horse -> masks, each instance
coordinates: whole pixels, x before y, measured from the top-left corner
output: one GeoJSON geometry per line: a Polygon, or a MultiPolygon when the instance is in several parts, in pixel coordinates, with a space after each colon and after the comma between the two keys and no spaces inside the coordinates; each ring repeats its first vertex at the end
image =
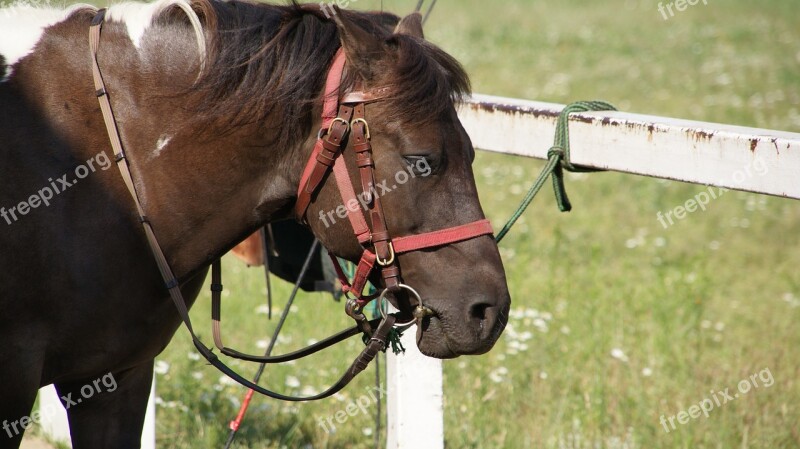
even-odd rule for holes
{"type": "Polygon", "coordinates": [[[485,353],[495,344],[506,324],[510,302],[502,261],[490,231],[458,239],[446,230],[484,220],[472,170],[474,149],[457,116],[457,106],[470,89],[467,75],[455,59],[424,39],[419,14],[404,17],[293,3],[279,6],[232,0],[160,0],[154,3],[122,3],[103,12],[84,4],[61,9],[16,6],[0,10],[0,228],[0,284],[3,288],[0,319],[0,447],[18,447],[25,429],[38,419],[31,411],[39,386],[54,384],[67,410],[74,448],[138,447],[156,357],[166,346],[181,323],[170,293],[182,294],[187,308],[195,301],[211,263],[266,223],[293,218],[303,223],[332,254],[357,263],[371,253],[385,269],[367,272],[372,283],[392,291],[388,298],[403,313],[410,314],[416,300],[397,285],[414,286],[429,313],[418,321],[417,345],[422,352],[437,359],[485,353]],[[342,130],[358,134],[340,143],[346,181],[362,187],[363,173],[374,174],[374,184],[363,184],[369,205],[382,204],[382,217],[369,208],[372,228],[365,239],[356,238],[349,222],[351,201],[345,202],[331,172],[316,174],[314,191],[304,191],[308,164],[323,164],[324,155],[313,158],[318,145],[331,146],[330,134],[342,130]],[[321,129],[329,96],[326,82],[340,54],[344,64],[334,97],[361,93],[361,122],[336,118],[327,130],[321,129]],[[102,21],[102,32],[96,57],[106,87],[93,86],[93,64],[88,37],[90,29],[102,21]],[[153,255],[147,229],[151,229],[175,278],[167,286],[153,255]],[[448,243],[393,252],[392,242],[425,235],[448,243]],[[109,101],[123,153],[118,153],[98,99],[109,101]],[[113,165],[130,167],[131,187],[113,165]],[[364,152],[364,135],[376,150],[364,152]]]}

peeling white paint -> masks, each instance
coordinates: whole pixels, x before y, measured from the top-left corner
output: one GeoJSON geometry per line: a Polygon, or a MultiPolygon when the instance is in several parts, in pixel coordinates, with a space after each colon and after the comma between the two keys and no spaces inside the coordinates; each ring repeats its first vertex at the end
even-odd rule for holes
{"type": "MultiPolygon", "coordinates": [[[[661,178],[800,199],[800,183],[796,180],[800,168],[800,133],[794,133],[612,111],[573,113],[569,123],[572,164],[661,178]],[[740,183],[734,182],[734,174],[753,162],[757,156],[766,165],[769,176],[752,176],[740,183]]],[[[459,116],[475,147],[490,151],[545,159],[553,140],[557,118],[564,105],[475,94],[459,111],[459,116]]]]}

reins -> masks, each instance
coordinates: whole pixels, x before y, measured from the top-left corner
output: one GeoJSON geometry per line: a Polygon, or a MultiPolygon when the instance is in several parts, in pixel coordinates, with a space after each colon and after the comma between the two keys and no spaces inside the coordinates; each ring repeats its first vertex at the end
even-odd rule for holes
{"type": "MultiPolygon", "coordinates": [[[[263,363],[278,363],[296,359],[316,352],[367,330],[372,335],[363,350],[341,377],[332,387],[316,395],[305,397],[289,396],[266,389],[246,379],[224,364],[211,350],[203,344],[194,331],[180,287],[165,257],[139,199],[121,141],[107,91],[97,59],[102,28],[106,9],[100,9],[92,20],[90,28],[90,44],[93,78],[97,96],[120,174],[132,198],[145,231],[146,237],[168,291],[181,319],[189,332],[196,348],[209,363],[238,383],[259,393],[273,398],[288,401],[303,401],[323,399],[332,395],[344,388],[356,375],[363,371],[379,351],[385,350],[387,338],[396,321],[394,315],[388,315],[382,319],[369,321],[344,331],[307,348],[288,354],[272,357],[258,357],[254,360],[263,363]]],[[[218,260],[212,267],[212,291],[218,295],[223,287],[219,282],[218,260]]],[[[238,355],[236,351],[230,350],[231,353],[238,355]]]]}
{"type": "Polygon", "coordinates": [[[394,327],[419,322],[435,312],[423,305],[422,298],[411,286],[402,283],[398,254],[446,245],[493,234],[489,221],[484,219],[428,233],[392,238],[388,230],[386,218],[379,195],[374,194],[374,162],[365,105],[384,99],[381,91],[348,93],[340,97],[339,88],[345,63],[344,51],[339,49],[329,69],[323,100],[322,128],[302,175],[295,210],[298,219],[304,222],[306,212],[328,173],[332,171],[356,238],[364,249],[352,281],[345,276],[337,258],[331,255],[344,292],[353,296],[346,303],[346,312],[357,322],[355,326],[298,351],[278,356],[249,355],[224,346],[221,335],[221,265],[219,260],[212,262],[212,331],[215,344],[222,354],[243,360],[265,364],[286,362],[310,355],[360,333],[364,333],[366,346],[338,381],[326,391],[309,397],[294,397],[268,390],[246,379],[227,366],[196,336],[179,284],[165,256],[139,198],[121,140],[107,90],[97,58],[106,9],[100,9],[92,20],[90,28],[90,44],[93,80],[106,128],[121,176],[133,200],[148,243],[170,296],[198,351],[211,364],[238,383],[259,393],[277,399],[289,401],[303,401],[323,399],[341,390],[374,359],[378,352],[386,350],[389,337],[394,327]],[[383,298],[390,293],[397,294],[404,289],[416,299],[413,321],[398,324],[396,315],[382,313],[382,319],[367,320],[363,312],[364,306],[377,297],[383,298]],[[361,208],[349,206],[359,203],[342,154],[350,142],[355,153],[361,181],[362,198],[370,218],[370,227],[361,208]],[[380,295],[365,296],[363,292],[370,275],[379,268],[386,288],[380,295]]]}

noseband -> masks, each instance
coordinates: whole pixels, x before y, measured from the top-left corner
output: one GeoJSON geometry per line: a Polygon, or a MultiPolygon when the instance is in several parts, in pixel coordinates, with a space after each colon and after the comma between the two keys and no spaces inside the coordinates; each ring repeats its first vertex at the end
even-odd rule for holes
{"type": "Polygon", "coordinates": [[[353,295],[348,301],[346,311],[356,320],[357,325],[305,348],[288,354],[268,357],[244,354],[223,345],[220,331],[222,286],[220,260],[212,263],[212,332],[216,346],[224,355],[258,363],[280,363],[298,359],[317,352],[360,333],[366,334],[366,346],[336,384],[319,394],[308,397],[294,397],[271,391],[246,379],[224,364],[195,334],[180,286],[164,254],[138,196],[97,58],[106,9],[100,9],[92,20],[89,32],[93,80],[104,122],[121,176],[132,198],[149,245],[171,298],[197,349],[208,362],[238,383],[259,393],[277,399],[291,401],[305,401],[326,398],[341,390],[374,359],[378,352],[386,349],[388,337],[396,323],[395,315],[383,313],[383,318],[369,321],[363,316],[363,307],[373,298],[406,289],[418,300],[413,318],[420,320],[431,311],[423,306],[420,296],[409,286],[402,284],[396,254],[445,245],[493,233],[487,219],[433,232],[392,239],[389,234],[380,200],[371,190],[374,180],[374,163],[372,159],[369,128],[365,116],[365,105],[381,99],[375,94],[364,92],[352,92],[339,99],[339,88],[345,61],[343,51],[339,50],[328,73],[323,104],[322,129],[302,176],[296,207],[297,216],[302,220],[325,176],[332,167],[342,199],[348,204],[358,203],[344,160],[340,157],[350,132],[362,182],[362,187],[372,225],[370,230],[360,209],[348,207],[348,216],[358,240],[364,249],[353,282],[348,281],[337,259],[331,255],[345,291],[353,295]],[[380,268],[386,288],[381,295],[365,296],[363,290],[377,263],[380,268]]]}
{"type": "Polygon", "coordinates": [[[363,307],[373,299],[390,293],[397,293],[405,287],[417,298],[417,304],[412,316],[420,318],[433,312],[424,306],[417,292],[402,283],[400,268],[396,255],[425,249],[439,247],[493,233],[490,222],[484,219],[436,231],[409,236],[392,238],[388,230],[386,217],[380,198],[375,191],[374,161],[372,155],[371,136],[365,114],[366,104],[384,100],[384,92],[380,89],[373,92],[355,91],[340,96],[340,87],[345,61],[344,52],[340,47],[327,74],[321,128],[314,148],[303,172],[298,191],[295,212],[299,220],[304,221],[313,196],[319,190],[326,175],[332,170],[348,218],[356,238],[363,249],[353,280],[348,280],[341,267],[338,258],[329,252],[344,292],[352,295],[346,306],[346,312],[358,322],[364,323],[363,307]],[[361,202],[357,199],[346,164],[342,155],[348,144],[348,136],[356,157],[361,185],[361,202]],[[386,291],[380,294],[366,295],[363,292],[370,275],[379,268],[386,291]],[[360,206],[362,203],[370,218],[371,229],[360,206]]]}

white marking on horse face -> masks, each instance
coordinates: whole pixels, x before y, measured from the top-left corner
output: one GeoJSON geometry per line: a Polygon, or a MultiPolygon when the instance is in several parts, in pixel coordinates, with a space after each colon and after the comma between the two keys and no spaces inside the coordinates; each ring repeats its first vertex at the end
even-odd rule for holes
{"type": "Polygon", "coordinates": [[[162,135],[158,140],[156,144],[156,148],[152,154],[152,158],[158,157],[164,148],[168,145],[172,138],[172,136],[168,135],[162,135]]]}
{"type": "Polygon", "coordinates": [[[75,8],[62,9],[38,8],[22,3],[0,9],[0,54],[5,60],[6,67],[0,82],[8,81],[13,71],[13,66],[23,58],[33,52],[45,29],[64,20],[75,8]]]}

